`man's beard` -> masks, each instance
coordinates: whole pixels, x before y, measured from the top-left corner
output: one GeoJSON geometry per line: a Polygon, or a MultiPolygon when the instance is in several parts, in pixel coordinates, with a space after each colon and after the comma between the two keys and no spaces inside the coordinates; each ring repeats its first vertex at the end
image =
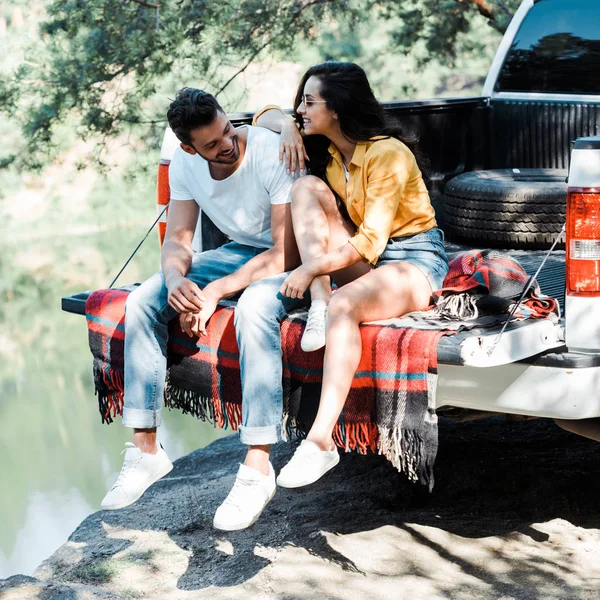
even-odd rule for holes
{"type": "Polygon", "coordinates": [[[213,159],[206,159],[208,163],[219,164],[226,164],[224,165],[234,164],[239,159],[240,153],[238,134],[232,138],[233,145],[231,154],[221,158],[218,156],[213,159]]]}

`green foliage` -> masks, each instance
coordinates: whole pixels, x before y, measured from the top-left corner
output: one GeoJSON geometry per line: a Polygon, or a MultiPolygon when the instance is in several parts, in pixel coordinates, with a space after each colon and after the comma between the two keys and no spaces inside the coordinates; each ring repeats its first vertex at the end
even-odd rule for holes
{"type": "Polygon", "coordinates": [[[476,13],[467,23],[467,31],[458,34],[454,44],[456,55],[451,57],[434,56],[426,47],[426,41],[417,39],[410,51],[397,43],[398,33],[404,25],[401,17],[377,10],[372,20],[355,21],[340,17],[311,40],[300,42],[291,58],[306,67],[322,60],[346,60],[356,62],[367,70],[370,82],[378,98],[383,101],[478,94],[501,37],[500,33],[486,25],[486,19],[476,13]]]}
{"type": "Polygon", "coordinates": [[[84,583],[99,585],[110,582],[119,572],[119,564],[114,560],[106,560],[95,563],[89,563],[79,564],[66,574],[70,580],[80,581],[84,583]]]}
{"type": "Polygon", "coordinates": [[[435,58],[440,59],[447,64],[452,65],[458,56],[465,52],[471,52],[477,48],[477,36],[466,36],[469,32],[471,24],[477,12],[487,20],[489,25],[499,33],[503,33],[508,25],[521,0],[491,0],[481,3],[486,8],[478,10],[474,0],[407,0],[403,2],[382,3],[382,13],[387,18],[397,18],[400,23],[393,36],[393,43],[399,50],[410,52],[415,48],[421,46],[424,50],[419,57],[423,65],[435,58]]]}
{"type": "Polygon", "coordinates": [[[66,123],[78,138],[103,140],[132,133],[154,137],[164,125],[165,100],[157,103],[154,99],[167,80],[174,82],[186,78],[218,95],[230,91],[223,104],[227,108],[244,94],[234,89],[236,78],[253,61],[293,54],[299,43],[319,40],[320,59],[350,59],[367,54],[357,31],[374,33],[374,24],[386,21],[394,27],[386,37],[390,53],[415,53],[421,66],[436,60],[451,66],[463,52],[475,53],[481,46],[469,33],[472,22],[482,13],[495,30],[502,31],[519,0],[488,0],[479,10],[474,0],[313,0],[231,0],[217,3],[207,0],[160,0],[160,5],[144,0],[50,0],[46,7],[46,17],[40,26],[41,40],[34,40],[27,54],[36,56],[36,61],[23,61],[0,80],[0,109],[18,122],[24,134],[21,147],[8,156],[0,156],[0,168],[16,161],[21,166],[38,168],[62,150],[56,143],[57,128],[66,123]]]}

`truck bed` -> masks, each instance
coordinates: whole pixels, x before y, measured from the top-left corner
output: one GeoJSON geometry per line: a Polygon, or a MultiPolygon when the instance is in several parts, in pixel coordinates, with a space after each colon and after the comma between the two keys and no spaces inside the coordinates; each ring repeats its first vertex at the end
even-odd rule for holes
{"type": "MultiPolygon", "coordinates": [[[[495,413],[576,420],[600,417],[600,398],[590,392],[600,386],[600,355],[569,352],[564,343],[564,317],[556,326],[545,319],[524,321],[509,325],[491,356],[485,351],[500,331],[500,327],[477,329],[442,338],[438,347],[438,383],[436,397],[436,408],[449,407],[495,413]]],[[[557,299],[564,316],[565,264],[565,251],[554,251],[548,259],[538,278],[542,292],[557,299]]],[[[518,260],[528,274],[533,275],[545,256],[545,251],[526,251],[504,250],[508,254],[518,260]]],[[[447,243],[448,252],[451,257],[466,247],[447,243]]]]}

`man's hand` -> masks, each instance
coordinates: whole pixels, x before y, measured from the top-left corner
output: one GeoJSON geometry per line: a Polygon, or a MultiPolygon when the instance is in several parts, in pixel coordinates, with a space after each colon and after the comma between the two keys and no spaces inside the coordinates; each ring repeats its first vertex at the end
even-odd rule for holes
{"type": "Polygon", "coordinates": [[[285,296],[293,298],[303,298],[304,293],[312,282],[315,276],[310,267],[309,264],[304,264],[292,271],[285,280],[280,288],[280,292],[285,296]]]}
{"type": "Polygon", "coordinates": [[[168,295],[168,304],[180,314],[197,312],[202,310],[205,300],[205,296],[201,289],[192,281],[182,276],[181,276],[167,283],[168,295]]]}
{"type": "Polygon", "coordinates": [[[203,294],[202,308],[198,311],[181,313],[179,319],[181,327],[186,334],[191,337],[198,336],[203,336],[207,335],[206,328],[206,324],[214,312],[218,303],[221,298],[213,292],[209,285],[205,287],[203,294]]]}

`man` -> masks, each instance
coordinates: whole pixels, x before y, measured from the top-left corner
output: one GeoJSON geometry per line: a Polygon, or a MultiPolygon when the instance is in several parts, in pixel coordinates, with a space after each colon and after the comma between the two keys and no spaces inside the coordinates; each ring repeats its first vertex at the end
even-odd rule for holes
{"type": "Polygon", "coordinates": [[[169,321],[178,315],[183,329],[189,334],[202,335],[219,301],[245,289],[236,306],[235,324],[240,353],[243,404],[240,440],[249,445],[247,456],[240,468],[232,491],[215,515],[214,526],[226,530],[241,529],[253,524],[275,492],[275,476],[269,460],[269,445],[279,440],[282,414],[280,318],[298,302],[277,297],[280,276],[265,286],[250,285],[290,269],[299,262],[291,224],[290,197],[292,179],[279,159],[279,136],[265,129],[247,126],[234,128],[213,96],[199,89],[180,89],[166,114],[171,128],[181,143],[172,160],[169,170],[171,197],[166,235],[161,254],[161,270],[130,294],[126,307],[124,425],[134,429],[133,444],[126,444],[125,460],[120,475],[102,502],[103,509],[118,509],[134,503],[150,485],[173,469],[170,460],[156,440],[156,429],[160,424],[166,369],[166,350],[169,321]],[[200,209],[233,241],[219,248],[193,255],[191,244],[200,209]]]}

